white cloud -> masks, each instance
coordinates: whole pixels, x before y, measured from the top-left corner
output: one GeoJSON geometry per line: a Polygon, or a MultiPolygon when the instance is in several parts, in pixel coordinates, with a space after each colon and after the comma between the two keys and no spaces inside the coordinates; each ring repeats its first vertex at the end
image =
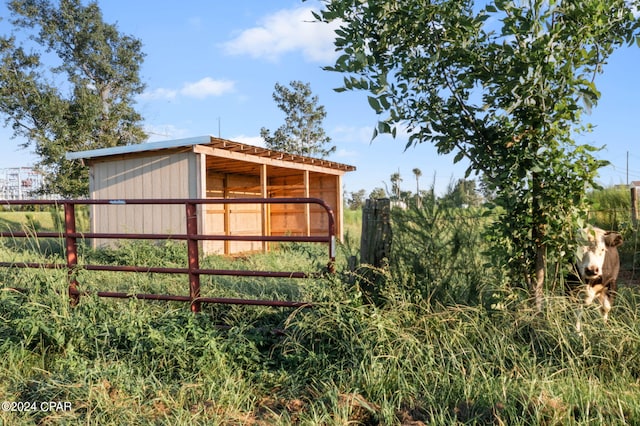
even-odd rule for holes
{"type": "Polygon", "coordinates": [[[331,136],[333,140],[344,142],[352,143],[369,144],[373,135],[373,127],[371,126],[355,127],[357,126],[339,126],[334,128],[331,136]]]}
{"type": "Polygon", "coordinates": [[[212,96],[219,96],[234,90],[235,82],[228,80],[215,80],[209,77],[206,77],[196,82],[190,83],[185,83],[183,87],[180,91],[181,95],[200,99],[212,96]]]}
{"type": "Polygon", "coordinates": [[[358,151],[342,149],[343,148],[336,150],[335,156],[338,158],[351,158],[358,157],[361,155],[358,151]]]}
{"type": "Polygon", "coordinates": [[[301,51],[305,59],[312,62],[331,62],[335,60],[336,54],[334,50],[333,41],[335,37],[334,30],[340,25],[336,22],[329,24],[317,22],[312,14],[312,8],[307,7],[303,8],[281,10],[265,17],[260,21],[258,26],[244,30],[235,38],[221,45],[228,54],[237,55],[247,54],[254,58],[264,58],[274,61],[284,54],[295,51],[301,51]]]}
{"type": "Polygon", "coordinates": [[[162,88],[158,88],[153,90],[144,92],[139,97],[144,100],[149,100],[166,99],[170,100],[175,98],[178,92],[175,90],[162,88]]]}
{"type": "Polygon", "coordinates": [[[265,143],[264,139],[260,136],[256,136],[236,135],[238,136],[231,137],[230,140],[241,143],[254,146],[264,147],[265,143]]]}
{"type": "Polygon", "coordinates": [[[210,77],[205,77],[198,81],[184,83],[182,89],[157,88],[143,93],[139,97],[144,100],[160,100],[158,99],[172,100],[179,96],[201,99],[213,96],[219,96],[231,92],[235,89],[235,82],[230,80],[216,80],[210,77]]]}

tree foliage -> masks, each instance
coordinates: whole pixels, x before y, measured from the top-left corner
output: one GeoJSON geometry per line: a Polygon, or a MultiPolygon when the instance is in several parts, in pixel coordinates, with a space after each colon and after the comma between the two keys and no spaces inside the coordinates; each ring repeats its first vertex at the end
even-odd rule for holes
{"type": "Polygon", "coordinates": [[[388,198],[389,196],[385,190],[385,189],[380,187],[376,187],[370,192],[369,197],[369,198],[373,199],[377,199],[388,198]]]}
{"type": "Polygon", "coordinates": [[[459,179],[454,182],[453,180],[449,183],[446,194],[441,199],[441,204],[451,207],[477,207],[481,205],[482,199],[476,188],[476,180],[459,179]]]}
{"type": "Polygon", "coordinates": [[[325,158],[336,150],[336,146],[326,147],[332,140],[326,135],[321,123],[326,116],[325,106],[318,105],[318,97],[312,95],[310,84],[299,81],[292,81],[289,88],[276,83],[273,98],[279,108],[286,114],[285,123],[272,134],[269,129],[262,127],[261,136],[265,141],[268,148],[289,153],[320,158],[325,158]]]}
{"type": "Polygon", "coordinates": [[[350,192],[346,198],[346,203],[350,210],[356,210],[362,208],[365,203],[366,192],[363,188],[355,192],[350,192]]]}
{"type": "Polygon", "coordinates": [[[133,109],[134,97],[145,89],[138,74],[143,60],[142,45],[138,39],[120,33],[115,25],[105,23],[96,1],[84,6],[80,0],[14,0],[8,3],[14,34],[0,36],[0,113],[5,116],[5,124],[12,127],[14,136],[26,138],[25,146],[31,146],[40,159],[38,166],[46,173],[46,192],[71,197],[88,195],[88,170],[77,162],[65,160],[65,152],[117,146],[141,142],[146,137],[141,127],[141,116],[133,109]]]}
{"type": "Polygon", "coordinates": [[[539,305],[549,260],[561,258],[566,252],[572,232],[585,214],[584,190],[593,184],[598,170],[605,163],[594,157],[595,147],[577,144],[574,139],[579,132],[590,130],[582,122],[583,114],[596,104],[600,95],[593,81],[615,48],[638,41],[638,21],[634,9],[626,0],[521,1],[495,0],[476,5],[472,0],[372,0],[365,2],[346,0],[329,0],[317,18],[326,21],[340,21],[335,43],[340,55],[330,70],[345,73],[343,90],[364,90],[369,92],[369,105],[381,115],[376,132],[395,134],[400,125],[410,133],[407,147],[424,142],[434,143],[440,153],[455,153],[455,162],[465,158],[471,163],[466,176],[473,172],[486,175],[497,195],[495,202],[504,207],[504,217],[494,225],[495,250],[503,250],[502,259],[511,267],[513,283],[529,283],[539,305]]]}

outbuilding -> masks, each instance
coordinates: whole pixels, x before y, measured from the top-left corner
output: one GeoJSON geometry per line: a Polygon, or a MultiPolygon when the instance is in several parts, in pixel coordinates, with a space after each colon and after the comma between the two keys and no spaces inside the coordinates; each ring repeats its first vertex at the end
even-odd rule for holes
{"type": "MultiPolygon", "coordinates": [[[[327,160],[295,155],[210,136],[197,137],[68,153],[65,157],[70,160],[81,160],[89,167],[91,199],[245,198],[312,197],[324,200],[335,213],[337,238],[342,238],[343,222],[342,176],[356,167],[327,160]]],[[[208,204],[198,211],[199,231],[204,234],[239,235],[325,235],[328,225],[325,212],[320,206],[303,204],[208,204]]],[[[182,234],[186,233],[184,207],[175,205],[91,205],[91,232],[110,233],[167,233],[182,234]]],[[[207,241],[203,243],[205,254],[229,254],[266,249],[266,244],[250,241],[207,241]]]]}

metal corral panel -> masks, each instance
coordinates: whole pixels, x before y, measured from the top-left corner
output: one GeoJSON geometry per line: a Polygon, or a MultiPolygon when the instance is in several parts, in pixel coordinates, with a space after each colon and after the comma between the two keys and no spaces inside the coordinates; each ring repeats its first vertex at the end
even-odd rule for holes
{"type": "MultiPolygon", "coordinates": [[[[95,199],[197,198],[197,154],[189,152],[132,157],[114,161],[102,162],[98,161],[92,164],[91,189],[91,197],[95,199]]],[[[92,227],[96,232],[113,233],[185,233],[185,213],[184,206],[142,205],[98,205],[92,207],[92,227]]],[[[103,245],[111,242],[102,239],[96,245],[103,245]]]]}

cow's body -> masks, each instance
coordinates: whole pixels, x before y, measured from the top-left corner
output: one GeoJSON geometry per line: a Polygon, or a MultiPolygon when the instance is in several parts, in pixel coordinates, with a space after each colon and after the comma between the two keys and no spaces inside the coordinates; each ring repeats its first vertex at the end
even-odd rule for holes
{"type": "MultiPolygon", "coordinates": [[[[617,288],[617,279],[620,267],[620,261],[617,247],[623,243],[622,235],[613,231],[605,231],[599,228],[591,226],[580,230],[579,246],[576,259],[574,276],[569,278],[567,282],[569,289],[573,294],[584,290],[586,305],[590,305],[597,298],[601,306],[601,311],[606,322],[611,309],[617,288]]],[[[580,328],[580,321],[577,326],[580,328]]]]}

